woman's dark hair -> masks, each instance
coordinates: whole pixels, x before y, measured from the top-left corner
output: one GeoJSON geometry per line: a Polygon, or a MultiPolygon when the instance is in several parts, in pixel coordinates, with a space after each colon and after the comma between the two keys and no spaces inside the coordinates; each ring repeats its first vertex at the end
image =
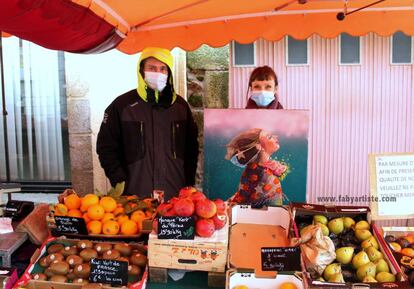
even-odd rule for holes
{"type": "Polygon", "coordinates": [[[262,66],[254,69],[251,73],[248,85],[250,89],[251,86],[253,81],[257,80],[262,81],[267,80],[274,79],[275,83],[275,87],[279,86],[278,85],[278,80],[276,74],[272,68],[268,66],[262,66]]]}

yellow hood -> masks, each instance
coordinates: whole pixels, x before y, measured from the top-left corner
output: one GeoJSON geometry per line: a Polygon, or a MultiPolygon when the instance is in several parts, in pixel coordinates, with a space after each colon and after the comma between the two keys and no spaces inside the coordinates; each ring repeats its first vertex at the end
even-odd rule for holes
{"type": "MultiPolygon", "coordinates": [[[[162,62],[166,64],[169,68],[171,72],[169,76],[168,81],[171,86],[173,95],[171,104],[175,102],[176,96],[173,84],[173,79],[172,75],[173,69],[173,61],[174,63],[173,57],[169,50],[162,48],[152,47],[148,47],[143,50],[140,58],[137,65],[138,86],[137,89],[138,95],[145,101],[147,102],[147,85],[143,77],[140,72],[140,65],[143,60],[150,57],[153,57],[162,62]]],[[[156,102],[158,102],[158,91],[155,90],[156,102]]]]}

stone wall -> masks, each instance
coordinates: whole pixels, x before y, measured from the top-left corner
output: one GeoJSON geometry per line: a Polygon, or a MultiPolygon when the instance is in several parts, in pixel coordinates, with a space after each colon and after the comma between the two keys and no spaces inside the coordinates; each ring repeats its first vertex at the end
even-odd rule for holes
{"type": "Polygon", "coordinates": [[[196,181],[196,187],[202,189],[204,163],[203,152],[203,112],[204,108],[228,108],[228,81],[229,59],[229,46],[225,46],[220,48],[212,48],[206,45],[202,45],[199,49],[187,53],[187,99],[192,108],[194,118],[197,123],[199,130],[199,138],[200,150],[196,181]]]}

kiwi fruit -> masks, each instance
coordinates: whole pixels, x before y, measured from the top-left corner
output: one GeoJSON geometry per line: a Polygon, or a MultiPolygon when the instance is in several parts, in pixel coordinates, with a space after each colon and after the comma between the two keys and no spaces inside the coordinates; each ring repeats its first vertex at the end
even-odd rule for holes
{"type": "Polygon", "coordinates": [[[49,277],[49,278],[53,276],[54,274],[51,269],[52,268],[47,268],[44,270],[44,274],[48,277],[49,277]]]}
{"type": "Polygon", "coordinates": [[[89,262],[92,258],[97,258],[98,256],[98,254],[94,249],[90,248],[85,248],[87,249],[83,249],[79,254],[79,255],[85,262],[89,262]]]}
{"type": "Polygon", "coordinates": [[[73,280],[77,278],[75,274],[74,275],[74,270],[72,269],[70,269],[66,276],[68,276],[66,277],[70,280],[73,280]]]}
{"type": "Polygon", "coordinates": [[[131,264],[131,265],[128,266],[128,275],[135,276],[139,275],[141,272],[141,268],[136,265],[131,264]]]}
{"type": "Polygon", "coordinates": [[[74,269],[74,274],[79,278],[88,278],[90,273],[90,267],[89,263],[83,263],[83,264],[75,266],[74,269]]]}
{"type": "Polygon", "coordinates": [[[115,250],[107,250],[109,251],[105,251],[102,256],[103,259],[107,259],[114,260],[120,257],[121,255],[119,251],[115,250]]]}
{"type": "Polygon", "coordinates": [[[89,283],[84,285],[80,288],[83,289],[102,289],[102,287],[103,287],[101,283],[89,283]]]}
{"type": "Polygon", "coordinates": [[[66,261],[70,266],[72,268],[77,265],[79,265],[83,263],[83,259],[79,256],[75,255],[71,255],[66,258],[66,261]]]}
{"type": "Polygon", "coordinates": [[[41,273],[37,273],[33,275],[32,279],[34,280],[38,280],[43,281],[47,280],[47,276],[45,274],[41,273]]]}
{"type": "Polygon", "coordinates": [[[67,246],[59,252],[65,257],[67,257],[71,255],[76,255],[78,254],[78,250],[76,246],[67,246]]]}
{"type": "Polygon", "coordinates": [[[49,278],[49,281],[55,282],[64,283],[68,281],[67,277],[63,275],[53,275],[53,276],[49,278]]]}
{"type": "Polygon", "coordinates": [[[49,267],[52,272],[57,275],[63,275],[65,276],[69,271],[70,267],[68,263],[64,261],[58,261],[58,262],[51,264],[50,267],[49,267]]]}
{"type": "Polygon", "coordinates": [[[88,249],[93,248],[93,243],[91,241],[87,240],[80,240],[82,241],[78,241],[76,245],[78,247],[76,248],[83,249],[88,249]]]}
{"type": "Polygon", "coordinates": [[[60,253],[54,253],[49,255],[48,254],[47,259],[49,263],[49,265],[55,262],[56,261],[62,261],[64,260],[64,256],[60,253]]]}
{"type": "Polygon", "coordinates": [[[38,262],[41,267],[46,268],[48,267],[50,263],[47,257],[47,256],[40,258],[39,262],[38,262]]]}
{"type": "Polygon", "coordinates": [[[77,278],[72,281],[73,284],[83,284],[81,285],[87,284],[89,283],[88,279],[81,278],[77,278]]]}
{"type": "Polygon", "coordinates": [[[57,243],[57,244],[50,245],[47,249],[47,253],[50,254],[57,253],[61,251],[64,247],[63,244],[61,244],[57,243]]]}
{"type": "Polygon", "coordinates": [[[114,249],[120,252],[121,255],[125,257],[129,257],[131,255],[132,249],[128,244],[124,243],[118,243],[114,245],[114,249]]]}
{"type": "Polygon", "coordinates": [[[101,253],[112,249],[112,245],[108,243],[97,243],[96,245],[95,243],[94,249],[99,253],[101,253]]]}
{"type": "Polygon", "coordinates": [[[144,254],[140,253],[134,253],[130,258],[130,263],[131,263],[140,267],[145,267],[147,263],[147,258],[144,254]]]}

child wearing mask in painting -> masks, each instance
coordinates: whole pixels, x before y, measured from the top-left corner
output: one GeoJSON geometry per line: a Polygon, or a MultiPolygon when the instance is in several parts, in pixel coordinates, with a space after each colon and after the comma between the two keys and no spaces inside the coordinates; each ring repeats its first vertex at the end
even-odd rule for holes
{"type": "Polygon", "coordinates": [[[276,74],[273,69],[268,66],[262,66],[254,69],[250,75],[247,93],[248,99],[245,109],[284,109],[278,99],[278,80],[276,74]]]}
{"type": "Polygon", "coordinates": [[[245,131],[236,136],[226,145],[227,151],[225,158],[240,167],[244,168],[239,185],[238,191],[231,197],[231,203],[244,204],[249,204],[253,207],[261,207],[271,205],[282,205],[283,195],[280,179],[287,173],[287,165],[275,160],[271,160],[271,155],[279,149],[279,142],[277,136],[259,128],[254,128],[245,131]]]}

